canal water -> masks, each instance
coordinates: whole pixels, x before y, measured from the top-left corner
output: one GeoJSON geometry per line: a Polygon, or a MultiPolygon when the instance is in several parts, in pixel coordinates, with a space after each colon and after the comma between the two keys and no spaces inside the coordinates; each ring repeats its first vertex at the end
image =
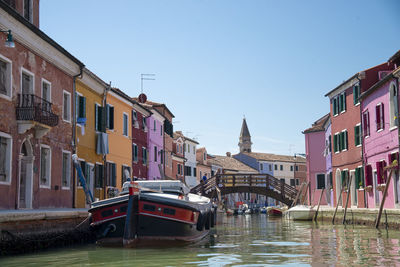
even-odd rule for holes
{"type": "Polygon", "coordinates": [[[263,214],[258,215],[220,216],[219,223],[209,237],[197,243],[184,245],[169,243],[154,247],[144,247],[132,249],[99,247],[93,244],[77,247],[54,250],[32,254],[0,258],[0,266],[147,266],[263,266],[280,265],[285,266],[336,265],[343,266],[347,265],[390,266],[400,265],[400,231],[394,231],[378,230],[361,226],[343,225],[332,226],[328,223],[294,222],[279,218],[270,218],[263,214]]]}

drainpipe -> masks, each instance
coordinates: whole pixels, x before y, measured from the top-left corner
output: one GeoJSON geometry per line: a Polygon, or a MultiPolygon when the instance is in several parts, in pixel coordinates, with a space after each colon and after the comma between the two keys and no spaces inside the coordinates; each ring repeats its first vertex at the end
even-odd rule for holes
{"type": "MultiPolygon", "coordinates": [[[[78,75],[73,76],[73,106],[73,111],[72,136],[72,140],[73,154],[76,154],[76,106],[76,80],[78,77],[82,78],[83,66],[80,66],[80,71],[78,75]]],[[[76,181],[76,174],[74,170],[73,172],[73,181],[72,200],[72,207],[74,208],[76,207],[75,202],[76,181]]]]}
{"type": "MultiPolygon", "coordinates": [[[[106,167],[107,159],[107,154],[103,154],[103,195],[103,199],[106,199],[106,190],[107,184],[106,186],[107,176],[107,165],[106,167]]],[[[107,94],[111,89],[111,80],[108,85],[105,89],[103,94],[102,105],[103,109],[104,107],[103,114],[103,121],[105,122],[107,117],[106,110],[107,98],[107,94]]],[[[105,132],[107,131],[105,126],[105,132]]]]}

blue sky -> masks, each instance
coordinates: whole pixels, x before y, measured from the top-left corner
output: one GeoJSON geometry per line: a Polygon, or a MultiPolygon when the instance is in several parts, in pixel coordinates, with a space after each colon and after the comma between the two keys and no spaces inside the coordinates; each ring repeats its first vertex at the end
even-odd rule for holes
{"type": "Polygon", "coordinates": [[[243,117],[245,115],[253,143],[253,151],[291,155],[305,152],[303,130],[329,111],[329,101],[324,95],[358,71],[383,63],[400,48],[400,1],[361,0],[333,1],[207,0],[149,0],[137,1],[73,0],[65,1],[41,0],[40,28],[81,61],[102,79],[121,89],[132,97],[140,94],[140,73],[156,73],[156,81],[145,81],[144,90],[149,100],[165,103],[175,115],[174,130],[181,130],[188,136],[196,139],[212,154],[238,153],[237,145],[243,117]]]}

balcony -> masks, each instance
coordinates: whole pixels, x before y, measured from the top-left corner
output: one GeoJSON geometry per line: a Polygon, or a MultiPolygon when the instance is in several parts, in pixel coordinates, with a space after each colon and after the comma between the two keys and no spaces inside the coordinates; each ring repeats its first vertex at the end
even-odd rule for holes
{"type": "Polygon", "coordinates": [[[16,111],[16,116],[18,124],[18,132],[21,134],[34,127],[35,131],[36,138],[40,138],[44,135],[49,131],[51,127],[57,126],[59,121],[59,117],[52,112],[52,103],[37,96],[32,94],[18,94],[18,99],[16,111]]]}

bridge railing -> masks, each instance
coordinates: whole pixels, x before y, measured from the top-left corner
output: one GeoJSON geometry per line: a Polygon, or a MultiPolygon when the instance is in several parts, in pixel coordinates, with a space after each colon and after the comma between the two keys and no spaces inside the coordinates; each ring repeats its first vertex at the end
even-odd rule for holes
{"type": "Polygon", "coordinates": [[[294,200],[298,192],[297,189],[274,177],[268,174],[217,174],[216,176],[212,177],[205,182],[206,183],[202,182],[191,190],[192,193],[200,193],[204,195],[207,195],[217,187],[221,189],[230,189],[242,187],[257,188],[265,188],[273,190],[284,197],[289,199],[294,200]]]}

